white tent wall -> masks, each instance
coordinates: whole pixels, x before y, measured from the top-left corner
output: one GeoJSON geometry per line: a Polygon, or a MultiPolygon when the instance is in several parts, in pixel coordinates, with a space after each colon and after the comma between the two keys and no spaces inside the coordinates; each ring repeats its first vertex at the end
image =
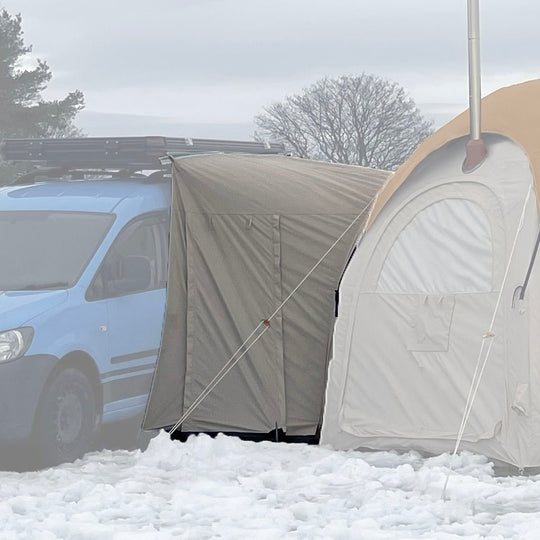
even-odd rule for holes
{"type": "MultiPolygon", "coordinates": [[[[529,360],[528,367],[529,384],[525,398],[529,400],[530,412],[527,416],[518,416],[516,430],[520,435],[521,444],[526,448],[522,451],[528,458],[525,466],[538,466],[540,462],[540,346],[540,266],[538,259],[533,268],[528,287],[529,291],[525,307],[528,311],[529,319],[528,335],[523,337],[524,341],[529,344],[529,360]]],[[[520,339],[521,336],[515,335],[513,339],[520,339]]]]}
{"type": "Polygon", "coordinates": [[[461,172],[466,138],[459,138],[434,151],[415,168],[388,201],[362,239],[340,285],[340,310],[334,333],[334,349],[330,366],[321,442],[339,448],[416,449],[432,453],[453,450],[483,340],[486,354],[490,339],[494,340],[464,434],[462,446],[521,467],[540,465],[540,401],[532,388],[539,386],[538,300],[540,293],[536,266],[523,303],[512,307],[513,291],[523,283],[538,231],[538,215],[534,190],[530,195],[493,330],[495,338],[482,337],[488,331],[532,179],[529,161],[521,147],[505,137],[489,133],[485,138],[489,156],[479,168],[468,175],[461,172]]]}

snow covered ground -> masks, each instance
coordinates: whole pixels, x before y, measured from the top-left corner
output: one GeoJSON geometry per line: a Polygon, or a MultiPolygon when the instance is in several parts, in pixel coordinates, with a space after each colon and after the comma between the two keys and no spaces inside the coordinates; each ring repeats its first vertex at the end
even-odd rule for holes
{"type": "Polygon", "coordinates": [[[460,538],[501,538],[540,539],[540,477],[497,477],[487,458],[467,453],[456,458],[444,501],[441,494],[451,459],[448,455],[425,459],[413,452],[401,455],[387,452],[342,452],[301,444],[253,443],[222,435],[213,440],[207,436],[190,437],[186,443],[171,440],[164,431],[152,440],[147,451],[106,451],[92,453],[77,462],[37,472],[0,472],[0,539],[113,539],[117,540],[182,538],[191,539],[221,538],[264,539],[291,538],[368,539],[419,538],[439,539],[460,538]]]}

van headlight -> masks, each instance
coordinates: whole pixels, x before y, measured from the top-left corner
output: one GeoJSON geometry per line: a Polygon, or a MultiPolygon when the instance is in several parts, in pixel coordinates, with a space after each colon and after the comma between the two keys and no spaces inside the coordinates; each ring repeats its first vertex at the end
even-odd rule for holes
{"type": "Polygon", "coordinates": [[[21,328],[0,332],[0,362],[4,362],[16,359],[25,354],[31,343],[33,336],[33,328],[29,327],[21,327],[21,328]]]}

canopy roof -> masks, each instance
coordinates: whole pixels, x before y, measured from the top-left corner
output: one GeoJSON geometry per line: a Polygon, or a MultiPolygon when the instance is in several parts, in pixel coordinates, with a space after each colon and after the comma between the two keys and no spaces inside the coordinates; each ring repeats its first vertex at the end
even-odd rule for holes
{"type": "Polygon", "coordinates": [[[193,197],[183,197],[183,205],[187,212],[199,212],[203,204],[205,211],[231,214],[240,213],[313,214],[355,214],[362,209],[358,202],[370,203],[373,196],[390,173],[370,168],[302,159],[279,155],[219,154],[178,158],[174,160],[175,177],[193,197]]]}

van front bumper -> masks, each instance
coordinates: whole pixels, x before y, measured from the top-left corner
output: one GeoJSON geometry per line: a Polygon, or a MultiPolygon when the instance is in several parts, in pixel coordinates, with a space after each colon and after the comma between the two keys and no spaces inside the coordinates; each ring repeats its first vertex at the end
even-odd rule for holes
{"type": "Polygon", "coordinates": [[[41,354],[25,356],[9,362],[0,363],[0,443],[19,441],[30,436],[33,428],[35,414],[44,385],[59,359],[52,355],[41,354]]]}

